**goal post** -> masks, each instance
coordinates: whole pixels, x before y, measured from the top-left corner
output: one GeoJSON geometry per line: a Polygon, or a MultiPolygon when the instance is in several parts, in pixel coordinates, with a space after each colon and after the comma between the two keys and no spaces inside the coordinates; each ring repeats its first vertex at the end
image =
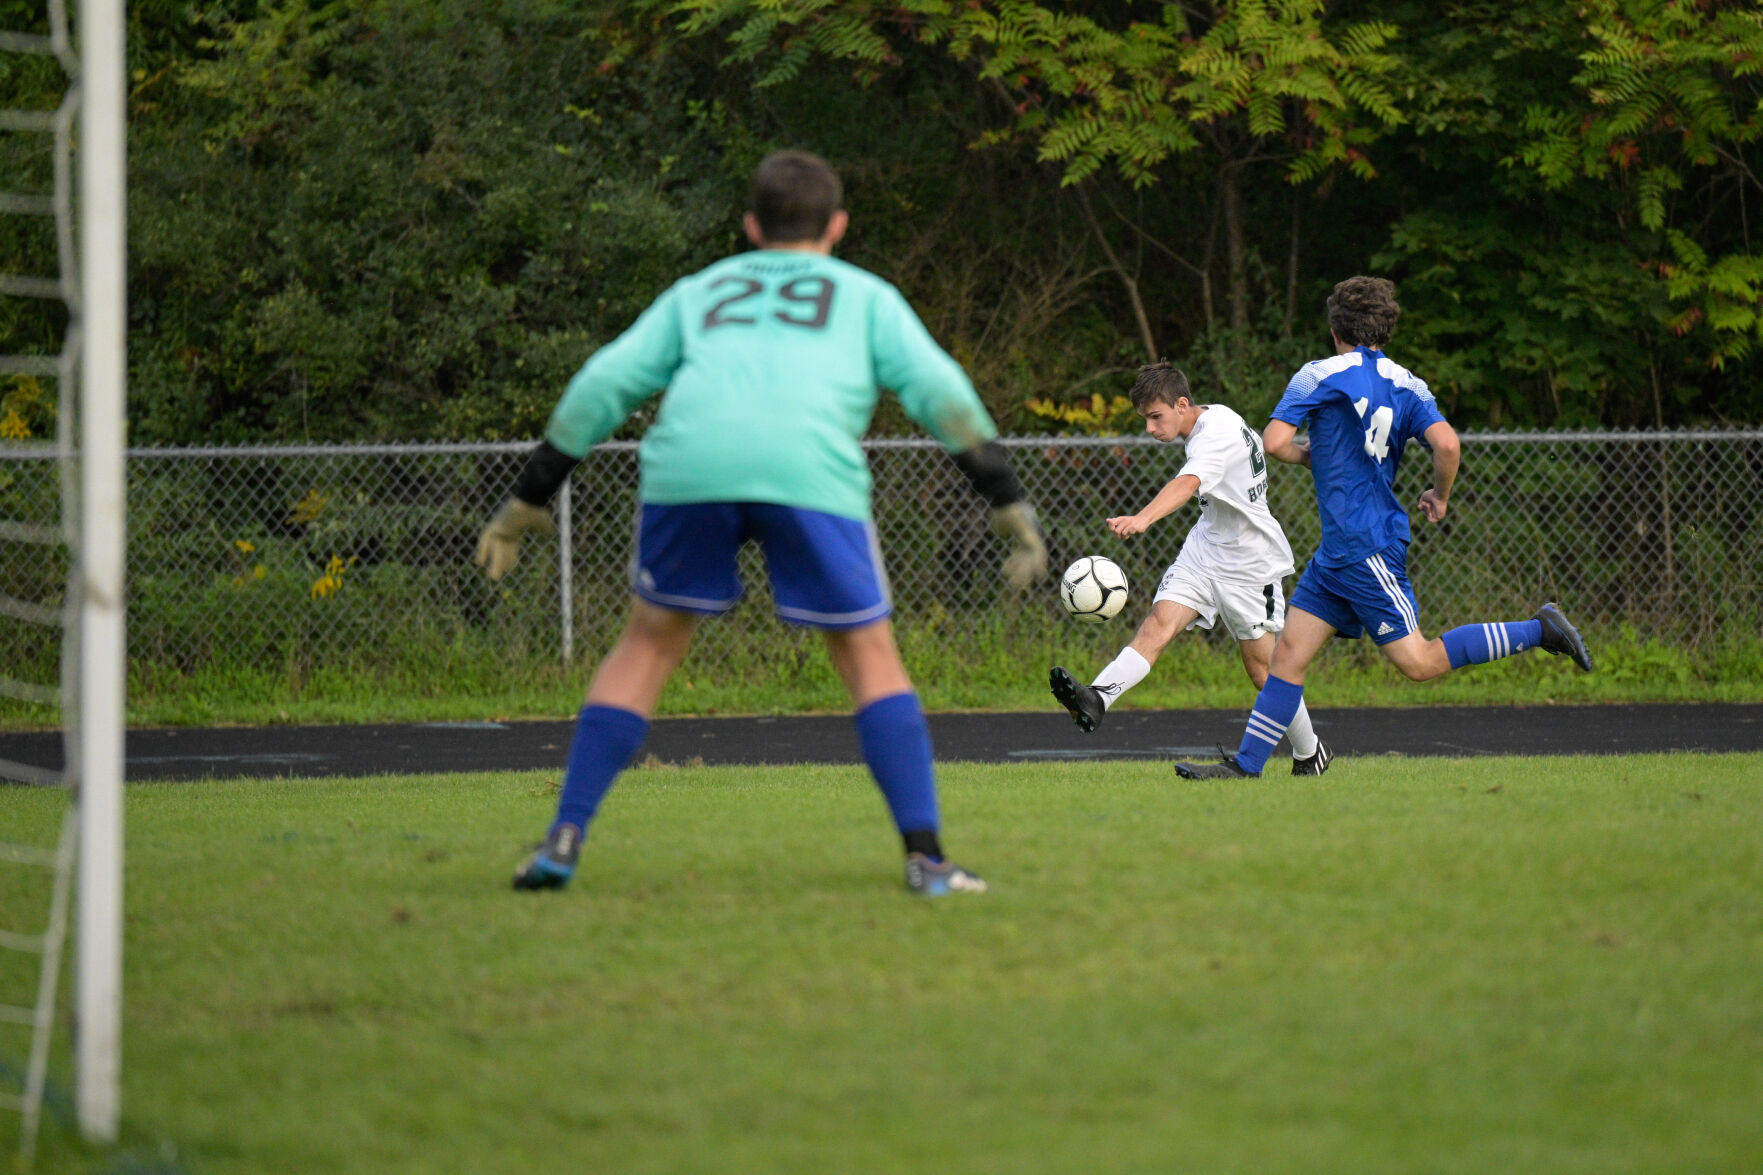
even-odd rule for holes
{"type": "Polygon", "coordinates": [[[77,25],[81,99],[78,154],[79,296],[73,325],[79,332],[78,432],[80,449],[78,675],[77,801],[79,825],[74,1013],[75,1106],[80,1129],[89,1140],[115,1141],[120,1121],[124,713],[126,670],[125,577],[126,527],[125,441],[126,431],[126,72],[124,0],[79,0],[77,25]]]}

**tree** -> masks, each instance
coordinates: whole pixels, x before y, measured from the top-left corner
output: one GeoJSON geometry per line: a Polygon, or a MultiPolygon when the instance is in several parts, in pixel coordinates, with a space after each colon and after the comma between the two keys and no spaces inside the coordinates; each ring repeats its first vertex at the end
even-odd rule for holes
{"type": "MultiPolygon", "coordinates": [[[[1048,6],[1005,0],[606,0],[586,7],[557,0],[220,0],[193,10],[172,0],[146,0],[130,8],[133,431],[141,441],[530,435],[575,367],[681,272],[738,247],[737,206],[754,161],[779,145],[818,149],[842,169],[857,226],[843,254],[902,285],[939,338],[968,366],[1005,428],[1040,427],[1031,398],[1069,427],[1111,427],[1060,411],[1114,387],[1148,356],[1175,356],[1202,388],[1252,414],[1270,405],[1295,365],[1327,345],[1320,304],[1333,281],[1359,271],[1396,277],[1406,311],[1395,345],[1464,424],[1657,424],[1763,417],[1763,267],[1750,240],[1763,16],[1737,0],[1230,0],[1048,6]]],[[[57,305],[13,298],[0,305],[1,351],[53,351],[62,329],[57,305]]],[[[16,218],[0,225],[0,270],[41,273],[55,264],[53,236],[16,218]]],[[[0,84],[9,104],[52,105],[62,81],[51,66],[5,59],[0,84]]],[[[0,163],[15,191],[47,184],[49,157],[19,136],[0,136],[0,163]]],[[[42,10],[6,0],[28,25],[42,10]]]]}
{"type": "Polygon", "coordinates": [[[1763,186],[1745,154],[1763,127],[1763,9],[1730,0],[1666,3],[1655,0],[1597,0],[1589,6],[1574,88],[1553,104],[1531,106],[1524,121],[1530,137],[1517,156],[1557,191],[1584,177],[1611,185],[1622,193],[1621,214],[1662,237],[1669,254],[1654,266],[1677,309],[1669,325],[1678,334],[1700,333],[1712,367],[1747,356],[1763,336],[1763,256],[1754,253],[1749,230],[1749,204],[1763,193],[1763,186]]]}
{"type": "Polygon", "coordinates": [[[740,181],[721,162],[738,131],[692,100],[673,66],[637,60],[612,73],[596,68],[613,36],[599,14],[533,0],[413,5],[354,0],[317,7],[285,0],[244,21],[224,22],[194,60],[184,59],[153,91],[159,107],[137,130],[133,221],[137,434],[146,440],[534,435],[570,374],[680,272],[732,246],[740,181]]]}
{"type": "MultiPolygon", "coordinates": [[[[1214,202],[1211,220],[1223,234],[1229,326],[1246,330],[1251,318],[1249,235],[1242,196],[1253,172],[1272,163],[1295,186],[1344,168],[1365,178],[1375,174],[1366,147],[1402,118],[1383,79],[1394,63],[1382,50],[1395,28],[1377,20],[1326,29],[1324,0],[1238,0],[1234,3],[1160,5],[1153,20],[1122,20],[1113,6],[1091,5],[1094,14],[1010,0],[992,3],[910,0],[898,5],[873,2],[685,0],[664,5],[691,35],[724,32],[731,62],[767,61],[761,85],[790,79],[815,53],[854,63],[864,79],[901,60],[897,40],[940,44],[1003,97],[1014,117],[979,138],[984,144],[1026,139],[1040,160],[1060,165],[1063,184],[1076,187],[1110,167],[1134,187],[1204,174],[1214,202]]],[[[1148,356],[1160,350],[1135,276],[1112,246],[1086,192],[1078,189],[1096,240],[1127,293],[1148,356]]],[[[1201,264],[1160,242],[1163,252],[1198,277],[1211,318],[1210,255],[1201,264]]],[[[1296,296],[1295,216],[1287,300],[1296,296]]]]}
{"type": "Polygon", "coordinates": [[[1401,338],[1454,401],[1491,422],[1663,424],[1693,416],[1755,416],[1763,402],[1753,391],[1759,269],[1749,242],[1747,204],[1757,186],[1744,154],[1757,132],[1762,20],[1751,5],[1599,1],[1570,8],[1542,1],[1516,4],[1366,5],[1403,22],[1403,66],[1396,83],[1407,95],[1408,127],[1392,142],[1414,165],[1397,164],[1406,208],[1373,261],[1401,278],[1408,315],[1401,338]]]}

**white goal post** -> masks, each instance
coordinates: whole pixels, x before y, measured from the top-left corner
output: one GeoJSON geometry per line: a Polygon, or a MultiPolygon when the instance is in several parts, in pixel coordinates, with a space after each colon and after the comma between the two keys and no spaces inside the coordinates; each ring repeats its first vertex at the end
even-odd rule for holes
{"type": "Polygon", "coordinates": [[[126,330],[126,76],[124,0],[79,0],[78,19],[81,101],[78,149],[79,301],[74,322],[79,334],[80,538],[76,571],[79,580],[78,741],[76,772],[79,811],[74,1016],[75,1105],[81,1131],[89,1140],[115,1141],[120,1120],[124,711],[126,670],[125,585],[126,512],[125,483],[127,341],[126,330]]]}

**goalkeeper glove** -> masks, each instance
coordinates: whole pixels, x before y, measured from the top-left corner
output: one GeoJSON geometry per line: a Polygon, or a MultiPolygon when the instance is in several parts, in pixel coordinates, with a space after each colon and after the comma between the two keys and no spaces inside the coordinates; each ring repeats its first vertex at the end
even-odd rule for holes
{"type": "Polygon", "coordinates": [[[994,509],[991,514],[991,524],[994,531],[1010,540],[1013,548],[1003,564],[1004,579],[1016,590],[1026,589],[1032,582],[1045,578],[1048,568],[1048,554],[1032,508],[1025,500],[994,509]]]}
{"type": "Polygon", "coordinates": [[[499,580],[513,568],[518,560],[521,537],[532,530],[548,537],[556,533],[549,511],[516,498],[508,499],[484,529],[480,537],[474,561],[476,565],[485,568],[491,580],[499,580]]]}

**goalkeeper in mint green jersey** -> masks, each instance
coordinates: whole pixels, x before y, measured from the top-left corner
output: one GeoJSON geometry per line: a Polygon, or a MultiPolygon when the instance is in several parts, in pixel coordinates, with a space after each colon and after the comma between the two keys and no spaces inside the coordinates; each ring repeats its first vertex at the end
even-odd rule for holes
{"type": "Polygon", "coordinates": [[[852,696],[860,745],[905,844],[907,885],[918,894],[983,892],[986,883],[943,857],[929,730],[892,636],[887,582],[871,517],[869,469],[860,443],[884,387],[894,392],[907,414],[938,438],[992,509],[994,526],[1014,544],[1004,574],[1019,589],[1046,572],[1045,544],[988,416],[962,368],[936,344],[899,292],[882,279],[830,256],[848,226],[837,173],[815,155],[787,150],[767,157],[757,168],[744,230],[756,248],[678,281],[572,379],[511,497],[483,532],[476,560],[498,579],[514,564],[523,532],[551,530],[548,503],[580,460],[648,398],[663,395],[656,418],[640,445],[640,501],[628,626],[596,672],[576,724],[557,814],[543,845],[514,874],[516,889],[561,888],[571,879],[586,831],[605,793],[643,745],[658,696],[687,651],[699,618],[731,610],[743,594],[735,557],[745,541],[761,545],[781,619],[823,630],[830,657],[852,696]]]}

